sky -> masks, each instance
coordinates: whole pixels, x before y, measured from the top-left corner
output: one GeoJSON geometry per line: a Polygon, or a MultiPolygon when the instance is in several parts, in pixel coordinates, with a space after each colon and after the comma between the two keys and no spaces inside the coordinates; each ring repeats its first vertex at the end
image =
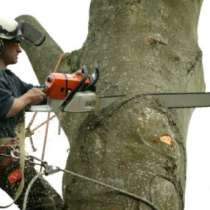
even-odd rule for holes
{"type": "MultiPolygon", "coordinates": [[[[47,30],[58,44],[59,44],[65,53],[80,48],[84,42],[86,38],[88,30],[88,21],[90,0],[62,0],[58,1],[46,0],[20,0],[16,1],[4,1],[1,5],[1,16],[13,18],[23,14],[29,14],[36,17],[47,30]]],[[[188,161],[187,174],[187,180],[185,202],[185,210],[206,210],[210,209],[210,151],[210,122],[210,108],[199,108],[194,111],[189,127],[187,141],[187,157],[188,161]]],[[[199,44],[203,52],[203,63],[206,86],[206,91],[210,91],[210,29],[209,25],[210,15],[210,0],[204,0],[200,17],[198,30],[199,40],[199,44]]],[[[58,137],[57,132],[58,123],[55,119],[50,125],[50,131],[48,141],[46,156],[46,160],[50,163],[61,167],[65,167],[65,163],[68,153],[69,144],[63,132],[58,137]]],[[[12,68],[17,75],[23,80],[39,84],[33,72],[30,64],[24,52],[19,58],[19,62],[16,66],[12,68]]],[[[44,136],[44,128],[38,131],[34,137],[34,142],[39,151],[34,154],[40,157],[41,149],[44,136]]],[[[48,181],[61,193],[62,177],[62,173],[47,177],[48,181]]],[[[11,200],[2,190],[0,193],[0,205],[9,203],[11,200]]],[[[45,119],[47,116],[40,115],[34,125],[35,126],[45,119]]],[[[17,206],[12,206],[7,210],[17,210],[17,206]]],[[[27,124],[32,116],[27,113],[27,124]]],[[[27,144],[28,151],[31,152],[31,147],[27,144]]]]}

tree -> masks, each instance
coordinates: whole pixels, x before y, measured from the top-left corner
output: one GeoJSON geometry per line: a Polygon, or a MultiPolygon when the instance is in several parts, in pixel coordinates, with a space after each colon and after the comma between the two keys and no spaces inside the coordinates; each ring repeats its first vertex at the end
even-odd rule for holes
{"type": "MultiPolygon", "coordinates": [[[[168,110],[151,97],[134,97],[138,94],[150,92],[181,92],[204,91],[204,86],[202,66],[202,54],[197,43],[197,25],[202,0],[172,0],[168,1],[146,0],[114,0],[92,0],[90,10],[89,31],[86,41],[81,49],[65,54],[64,58],[59,69],[60,72],[73,72],[86,63],[91,69],[97,62],[100,66],[101,74],[97,87],[98,95],[126,94],[127,96],[102,109],[95,113],[87,114],[73,114],[65,113],[60,120],[71,145],[71,149],[66,168],[134,193],[145,198],[153,203],[161,210],[184,210],[184,200],[186,165],[186,137],[188,125],[192,110],[188,109],[178,110],[168,110]]],[[[147,210],[152,209],[147,205],[130,197],[72,176],[64,174],[63,191],[67,209],[76,210],[108,210],[136,209],[147,210]]],[[[55,65],[62,50],[47,33],[47,40],[43,46],[35,48],[25,43],[24,48],[40,81],[43,81],[55,65]]],[[[22,16],[17,19],[30,22],[46,33],[45,29],[31,16],[22,16]]]]}

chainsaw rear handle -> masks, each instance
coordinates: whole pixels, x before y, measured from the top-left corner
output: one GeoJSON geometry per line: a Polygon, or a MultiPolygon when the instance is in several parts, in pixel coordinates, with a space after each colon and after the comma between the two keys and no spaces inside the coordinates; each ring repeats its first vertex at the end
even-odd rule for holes
{"type": "Polygon", "coordinates": [[[88,70],[86,66],[83,66],[83,68],[71,74],[61,73],[51,73],[47,78],[44,85],[37,86],[35,87],[42,88],[43,90],[46,94],[48,98],[53,99],[60,100],[64,100],[69,97],[69,93],[71,92],[71,96],[74,92],[89,91],[95,91],[96,89],[96,84],[99,78],[99,70],[96,66],[93,74],[89,76],[88,74],[88,70]]]}

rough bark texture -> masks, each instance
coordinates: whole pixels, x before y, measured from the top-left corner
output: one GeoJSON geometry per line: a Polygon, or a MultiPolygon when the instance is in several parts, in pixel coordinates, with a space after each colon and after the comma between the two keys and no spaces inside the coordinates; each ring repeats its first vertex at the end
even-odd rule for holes
{"type": "MultiPolygon", "coordinates": [[[[112,94],[127,93],[128,97],[118,101],[94,114],[85,115],[75,114],[63,114],[62,123],[71,145],[71,151],[66,168],[82,174],[124,189],[144,197],[151,201],[162,210],[184,210],[184,198],[186,159],[185,142],[188,124],[192,110],[167,110],[158,102],[149,97],[131,98],[136,94],[150,92],[179,92],[204,91],[204,84],[201,60],[202,54],[197,44],[197,23],[202,0],[92,0],[90,9],[89,32],[87,39],[82,49],[66,55],[60,71],[69,72],[74,71],[83,64],[87,64],[91,67],[96,63],[100,63],[101,75],[97,90],[98,94],[108,95],[112,94]],[[164,141],[165,136],[170,141],[164,141]]],[[[134,210],[138,209],[147,210],[151,208],[133,199],[99,186],[64,174],[63,191],[67,209],[76,210],[134,210]]],[[[48,74],[61,50],[49,37],[40,51],[27,45],[24,46],[38,76],[42,80],[48,74]]],[[[24,16],[19,18],[38,24],[32,17],[24,16]]]]}

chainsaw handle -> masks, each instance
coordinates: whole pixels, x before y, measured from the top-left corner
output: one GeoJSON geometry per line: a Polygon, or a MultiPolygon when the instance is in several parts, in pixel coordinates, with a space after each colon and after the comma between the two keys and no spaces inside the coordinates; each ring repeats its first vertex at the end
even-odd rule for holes
{"type": "Polygon", "coordinates": [[[40,84],[42,85],[36,85],[32,87],[34,88],[45,89],[46,87],[46,85],[44,84],[40,84]]]}
{"type": "Polygon", "coordinates": [[[83,65],[82,69],[82,73],[86,79],[88,76],[88,69],[86,65],[83,65]]]}
{"type": "Polygon", "coordinates": [[[94,70],[94,73],[92,75],[92,82],[91,86],[95,86],[95,85],[99,79],[99,77],[100,75],[98,66],[96,66],[94,70]]]}

